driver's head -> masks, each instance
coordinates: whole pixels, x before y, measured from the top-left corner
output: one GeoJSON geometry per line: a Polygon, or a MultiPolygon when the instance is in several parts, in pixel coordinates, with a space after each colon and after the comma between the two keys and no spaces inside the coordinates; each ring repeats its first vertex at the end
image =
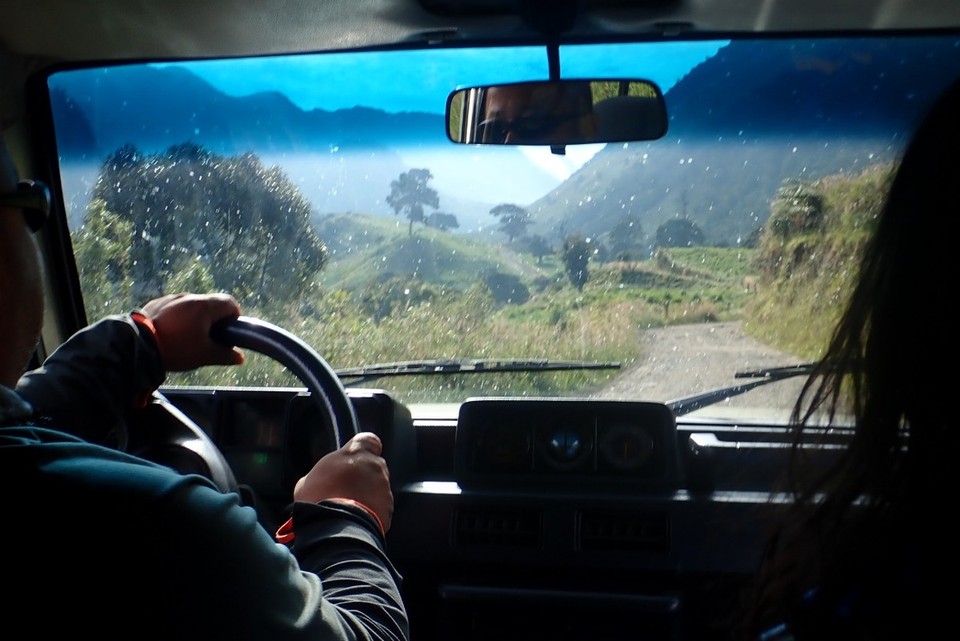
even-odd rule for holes
{"type": "Polygon", "coordinates": [[[544,82],[498,86],[487,89],[484,96],[481,140],[485,142],[520,144],[560,144],[594,141],[596,133],[596,124],[592,109],[592,95],[588,83],[557,83],[544,82]]]}
{"type": "MultiPolygon", "coordinates": [[[[0,199],[0,385],[14,386],[27,365],[39,338],[43,320],[43,286],[41,266],[33,233],[27,224],[23,209],[5,204],[0,199]]],[[[0,194],[12,194],[16,192],[17,174],[2,137],[0,137],[0,194]]]]}

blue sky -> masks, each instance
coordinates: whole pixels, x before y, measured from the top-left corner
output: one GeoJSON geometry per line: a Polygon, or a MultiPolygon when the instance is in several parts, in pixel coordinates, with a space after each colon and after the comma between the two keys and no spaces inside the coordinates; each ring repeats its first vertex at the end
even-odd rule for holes
{"type": "MultiPolygon", "coordinates": [[[[187,63],[182,65],[228,95],[243,96],[264,91],[279,91],[304,110],[321,109],[330,111],[362,106],[396,112],[444,113],[448,93],[465,86],[548,78],[547,56],[543,47],[511,47],[491,49],[444,49],[374,52],[348,52],[187,63]]],[[[527,204],[555,187],[594,155],[604,145],[570,145],[563,156],[552,154],[547,147],[483,148],[455,145],[438,149],[399,148],[398,152],[410,166],[430,166],[437,188],[480,200],[495,192],[514,202],[527,204]]],[[[656,82],[664,93],[696,65],[711,56],[728,41],[692,42],[565,46],[561,52],[561,76],[566,77],[641,78],[656,82]]]]}
{"type": "MultiPolygon", "coordinates": [[[[393,112],[412,111],[443,113],[447,95],[456,88],[470,85],[547,78],[546,52],[540,47],[513,47],[508,49],[444,49],[421,51],[351,52],[306,56],[283,56],[238,60],[189,63],[185,66],[227,94],[239,96],[265,91],[280,91],[305,110],[316,109],[333,110],[361,105],[393,112]]],[[[715,53],[726,41],[675,43],[638,43],[614,45],[584,45],[565,47],[561,55],[561,74],[566,77],[583,76],[622,78],[634,77],[652,80],[665,92],[694,66],[715,53]]]]}

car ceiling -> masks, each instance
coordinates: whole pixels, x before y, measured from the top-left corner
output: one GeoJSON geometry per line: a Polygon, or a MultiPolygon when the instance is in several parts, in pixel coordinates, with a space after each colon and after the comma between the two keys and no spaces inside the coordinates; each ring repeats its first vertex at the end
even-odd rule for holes
{"type": "Polygon", "coordinates": [[[419,41],[525,39],[538,32],[518,16],[526,14],[547,19],[546,24],[532,25],[586,39],[601,34],[648,34],[653,38],[677,33],[730,34],[744,32],[825,31],[938,28],[960,25],[960,3],[950,0],[249,0],[6,0],[0,28],[0,43],[6,50],[40,65],[44,62],[222,56],[281,53],[372,46],[419,41]]]}

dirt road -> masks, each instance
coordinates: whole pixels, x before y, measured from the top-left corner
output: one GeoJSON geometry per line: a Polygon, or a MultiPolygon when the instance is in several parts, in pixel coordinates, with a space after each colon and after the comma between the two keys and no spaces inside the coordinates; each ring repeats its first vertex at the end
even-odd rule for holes
{"type": "MultiPolygon", "coordinates": [[[[665,402],[714,389],[744,383],[752,379],[734,379],[735,371],[775,366],[794,365],[805,361],[798,357],[775,350],[744,334],[738,321],[674,326],[647,330],[642,333],[643,353],[639,360],[594,395],[603,398],[621,398],[665,402]]],[[[790,408],[796,399],[803,381],[803,376],[763,386],[722,402],[725,407],[738,408],[754,406],[790,408]]]]}

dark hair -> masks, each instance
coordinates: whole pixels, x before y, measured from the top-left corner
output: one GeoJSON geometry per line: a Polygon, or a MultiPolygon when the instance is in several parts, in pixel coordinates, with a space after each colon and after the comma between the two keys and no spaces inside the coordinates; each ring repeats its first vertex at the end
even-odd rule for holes
{"type": "Polygon", "coordinates": [[[943,578],[924,580],[941,564],[956,568],[955,543],[938,522],[941,514],[953,511],[957,474],[951,470],[958,426],[947,425],[957,393],[950,368],[957,362],[958,334],[952,308],[956,282],[960,210],[960,81],[949,87],[919,126],[898,167],[874,234],[866,246],[856,285],[824,355],[803,388],[793,412],[794,443],[786,488],[795,500],[775,527],[747,613],[746,636],[752,638],[779,622],[787,623],[794,638],[908,638],[951,621],[953,614],[945,602],[952,590],[943,578]],[[854,419],[852,438],[835,463],[821,474],[807,470],[800,443],[814,439],[809,428],[825,416],[832,425],[841,411],[850,411],[854,419]]]}

